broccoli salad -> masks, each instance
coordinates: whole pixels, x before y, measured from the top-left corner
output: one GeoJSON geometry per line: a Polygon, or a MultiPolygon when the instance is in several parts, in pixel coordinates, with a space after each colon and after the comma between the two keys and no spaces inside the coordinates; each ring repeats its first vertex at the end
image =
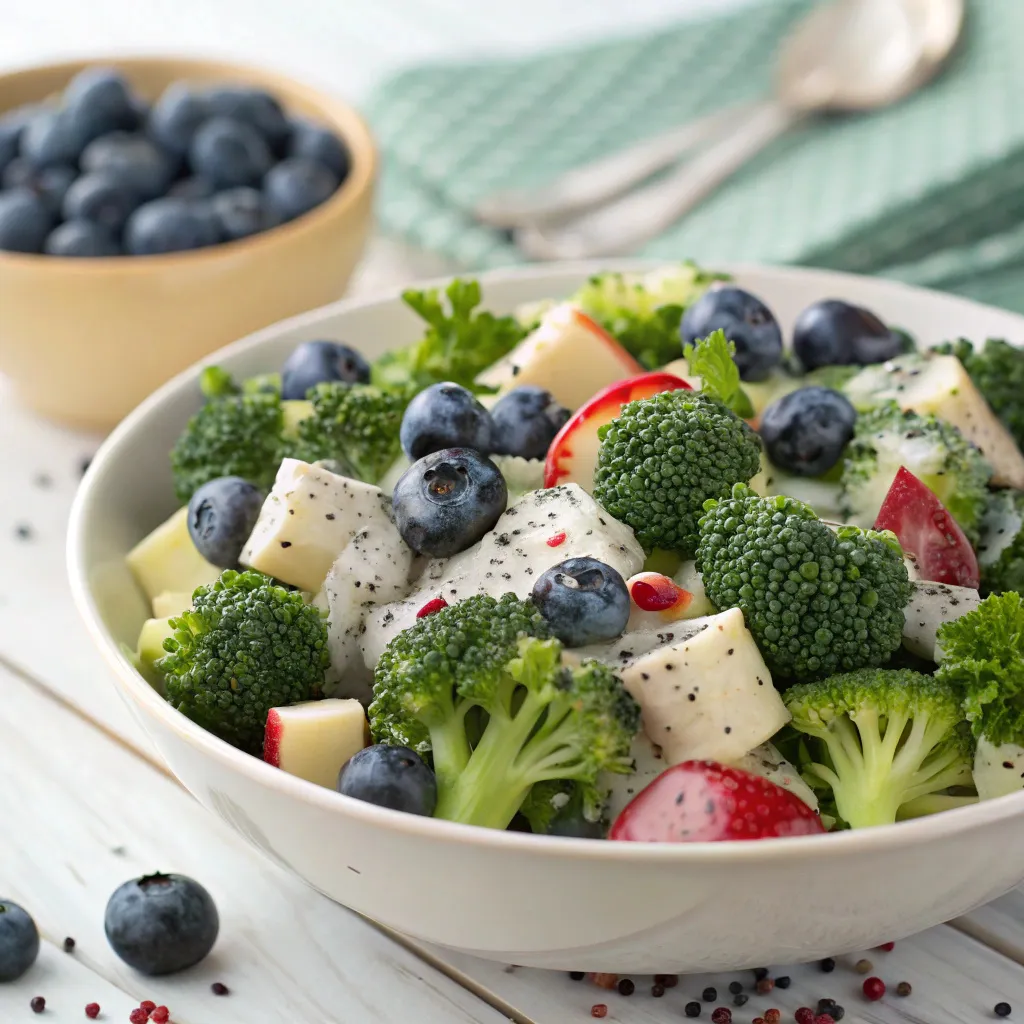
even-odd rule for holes
{"type": "Polygon", "coordinates": [[[642,274],[600,273],[576,292],[499,316],[483,309],[476,281],[403,296],[424,324],[418,341],[371,362],[340,338],[301,342],[277,371],[243,381],[212,365],[200,375],[203,402],[169,453],[179,510],[131,551],[127,562],[153,610],[132,653],[140,672],[179,712],[228,743],[297,777],[383,807],[476,826],[590,839],[667,842],[751,840],[888,824],[1024,790],[1024,351],[1002,340],[914,339],[867,310],[837,299],[810,304],[786,339],[769,305],[720,276],[685,263],[642,274]]]}

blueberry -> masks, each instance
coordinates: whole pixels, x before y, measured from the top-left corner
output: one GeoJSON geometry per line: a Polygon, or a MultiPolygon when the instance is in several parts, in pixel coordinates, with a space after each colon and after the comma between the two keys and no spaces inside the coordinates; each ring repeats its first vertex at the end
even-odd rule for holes
{"type": "Polygon", "coordinates": [[[69,220],[57,227],[47,236],[44,246],[44,252],[50,255],[68,257],[109,257],[121,255],[122,251],[115,236],[106,228],[96,223],[83,220],[69,220]]]}
{"type": "Polygon", "coordinates": [[[305,120],[295,120],[287,151],[289,157],[313,160],[327,167],[342,181],[347,178],[351,168],[351,153],[341,137],[332,131],[320,125],[305,120]]]}
{"type": "Polygon", "coordinates": [[[188,507],[188,530],[197,551],[210,563],[220,568],[237,568],[240,555],[258,519],[264,500],[262,492],[251,483],[238,476],[227,476],[214,479],[198,488],[191,497],[188,507]]]}
{"type": "Polygon", "coordinates": [[[76,164],[88,141],[80,126],[76,124],[67,111],[47,109],[35,114],[21,132],[19,153],[34,167],[39,168],[60,164],[76,164]]]}
{"type": "Polygon", "coordinates": [[[16,980],[32,966],[37,958],[40,947],[39,935],[33,919],[23,908],[13,902],[0,898],[0,982],[10,982],[16,980]]]}
{"type": "Polygon", "coordinates": [[[316,161],[303,158],[289,158],[274,166],[265,177],[264,189],[271,206],[284,221],[295,219],[324,202],[336,191],[340,183],[338,177],[329,169],[316,161]]]}
{"type": "Polygon", "coordinates": [[[400,440],[403,451],[413,461],[445,448],[464,447],[487,453],[492,451],[494,425],[489,413],[466,388],[451,382],[433,384],[415,396],[405,410],[400,429],[400,440]]]}
{"type": "Polygon", "coordinates": [[[62,206],[63,217],[67,220],[79,220],[88,221],[106,228],[113,234],[119,233],[130,215],[140,204],[140,197],[113,179],[101,173],[90,173],[82,176],[73,182],[65,194],[62,206]]]}
{"type": "Polygon", "coordinates": [[[107,939],[115,953],[129,966],[146,975],[165,975],[191,967],[206,957],[215,943],[219,929],[219,916],[215,905],[207,890],[192,879],[179,875],[160,873],[127,882],[114,891],[107,904],[104,923],[107,939]]]}
{"type": "Polygon", "coordinates": [[[808,307],[799,315],[794,326],[793,339],[794,352],[806,371],[825,365],[865,365],[887,361],[903,352],[904,338],[900,333],[890,330],[879,318],[869,311],[840,300],[824,300],[808,307]]]}
{"type": "Polygon", "coordinates": [[[570,416],[569,410],[558,404],[547,390],[531,385],[525,385],[513,389],[497,401],[491,410],[491,417],[494,425],[493,450],[498,453],[519,456],[528,459],[543,459],[554,437],[570,416]]]}
{"type": "Polygon", "coordinates": [[[161,147],[181,158],[187,153],[197,130],[211,115],[210,103],[205,95],[194,91],[182,82],[170,84],[161,95],[150,112],[147,124],[147,132],[161,147]]]}
{"type": "Polygon", "coordinates": [[[206,100],[213,115],[243,122],[256,129],[274,153],[282,153],[291,133],[291,127],[278,101],[270,94],[263,90],[240,87],[221,87],[208,91],[206,100]]]}
{"type": "Polygon", "coordinates": [[[247,123],[223,117],[216,117],[205,122],[196,132],[189,150],[189,162],[193,172],[211,180],[217,188],[258,185],[272,165],[272,156],[266,142],[257,130],[247,123]]]}
{"type": "Polygon", "coordinates": [[[23,188],[0,192],[0,250],[28,253],[38,253],[42,251],[45,240],[50,230],[53,218],[45,203],[35,193],[23,188]]]}
{"type": "Polygon", "coordinates": [[[573,792],[568,796],[565,805],[559,808],[548,824],[546,834],[564,837],[590,839],[605,839],[607,828],[603,821],[591,821],[583,814],[583,801],[579,788],[574,788],[573,792]]]}
{"type": "Polygon", "coordinates": [[[783,471],[802,476],[820,476],[832,468],[839,460],[853,435],[857,414],[849,400],[839,392],[818,386],[809,386],[790,393],[768,406],[761,417],[760,433],[771,462],[783,471]]]}
{"type": "Polygon", "coordinates": [[[148,202],[136,209],[127,222],[124,234],[124,246],[131,255],[147,255],[196,249],[217,244],[221,240],[217,224],[204,204],[182,198],[163,198],[148,202]]]}
{"type": "Polygon", "coordinates": [[[25,119],[19,116],[16,110],[0,117],[0,173],[2,173],[9,163],[18,157],[20,139],[25,123],[25,119]]]}
{"type": "Polygon", "coordinates": [[[430,454],[416,462],[403,474],[395,487],[392,500],[397,526],[402,537],[414,551],[437,557],[448,557],[466,549],[485,535],[495,524],[506,508],[508,494],[505,480],[495,464],[477,451],[463,448],[451,448],[430,454]]]}
{"type": "Polygon", "coordinates": [[[286,400],[305,398],[310,388],[320,383],[338,381],[349,383],[369,383],[371,371],[369,364],[359,352],[341,343],[323,340],[303,342],[295,348],[282,367],[281,397],[286,400]]]}
{"type": "Polygon", "coordinates": [[[27,188],[43,200],[48,209],[55,215],[59,214],[66,192],[77,176],[75,169],[69,165],[59,164],[38,169],[33,167],[23,158],[16,158],[7,167],[2,176],[3,188],[27,188]]]}
{"type": "Polygon", "coordinates": [[[630,595],[623,577],[611,566],[590,557],[581,557],[567,560],[549,569],[539,577],[533,588],[532,598],[558,638],[570,648],[613,639],[623,633],[630,615],[630,595]]]}
{"type": "Polygon", "coordinates": [[[121,73],[110,67],[92,66],[78,73],[67,86],[63,99],[64,110],[76,125],[83,138],[87,142],[107,133],[119,130],[133,130],[139,126],[139,113],[127,82],[121,73]]]}
{"type": "Polygon", "coordinates": [[[151,199],[163,195],[176,173],[175,161],[144,135],[124,132],[113,132],[95,139],[83,151],[80,163],[83,172],[101,172],[145,199],[151,199]]]}
{"type": "Polygon", "coordinates": [[[717,286],[709,289],[685,311],[681,325],[681,335],[684,344],[691,344],[721,328],[736,347],[734,359],[744,381],[756,381],[765,379],[782,358],[783,347],[781,330],[771,310],[757,297],[741,289],[731,286],[717,286]]]}
{"type": "Polygon", "coordinates": [[[268,230],[278,223],[276,216],[270,211],[263,195],[259,190],[243,186],[221,192],[212,197],[211,210],[218,223],[222,237],[227,240],[236,240],[268,230]]]}
{"type": "Polygon", "coordinates": [[[212,182],[199,176],[189,176],[180,179],[172,184],[167,191],[167,196],[198,200],[207,199],[213,196],[216,190],[212,182]]]}
{"type": "Polygon", "coordinates": [[[432,816],[437,802],[437,786],[434,773],[416,752],[406,747],[378,744],[363,749],[353,756],[341,769],[337,784],[338,793],[391,809],[424,816],[432,816]]]}

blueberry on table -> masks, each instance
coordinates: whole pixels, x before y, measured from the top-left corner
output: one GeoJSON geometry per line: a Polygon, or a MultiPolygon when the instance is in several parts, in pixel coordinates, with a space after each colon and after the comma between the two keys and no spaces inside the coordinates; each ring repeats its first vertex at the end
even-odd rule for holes
{"type": "Polygon", "coordinates": [[[236,476],[227,476],[214,479],[198,488],[189,501],[187,523],[190,536],[198,552],[211,564],[224,569],[237,568],[240,555],[258,519],[264,500],[264,494],[248,481],[236,476]]]}
{"type": "Polygon", "coordinates": [[[299,344],[284,363],[281,376],[281,397],[285,400],[304,399],[311,388],[321,383],[336,382],[365,384],[370,382],[371,369],[369,364],[358,351],[342,343],[324,340],[315,340],[299,344]]]}
{"type": "Polygon", "coordinates": [[[81,155],[80,165],[83,173],[100,172],[146,200],[162,196],[175,176],[177,161],[158,147],[154,142],[141,133],[118,132],[107,133],[90,142],[81,155]]]}
{"type": "Polygon", "coordinates": [[[338,792],[350,797],[391,809],[424,816],[432,816],[437,802],[437,785],[434,773],[416,752],[406,747],[378,744],[359,751],[341,769],[337,785],[338,792]]]}
{"type": "Polygon", "coordinates": [[[200,884],[185,876],[158,874],[130,880],[115,890],[107,904],[104,923],[107,939],[115,953],[129,966],[146,975],[164,975],[187,969],[204,959],[213,947],[219,931],[219,916],[211,896],[200,884]]]}
{"type": "Polygon", "coordinates": [[[559,563],[542,574],[533,587],[532,598],[556,636],[568,647],[577,647],[612,639],[622,634],[628,621],[630,612],[630,595],[624,579],[613,567],[591,557],[578,557],[559,563]]]}
{"type": "Polygon", "coordinates": [[[213,183],[204,178],[197,176],[190,176],[179,179],[168,188],[167,196],[197,200],[207,199],[213,196],[216,191],[213,183]]]}
{"type": "Polygon", "coordinates": [[[242,186],[217,193],[211,200],[211,209],[214,217],[217,221],[222,237],[226,240],[236,240],[263,232],[277,225],[278,219],[269,208],[263,195],[258,189],[242,186]]]}
{"type": "Polygon", "coordinates": [[[351,154],[343,139],[333,131],[308,121],[294,120],[292,127],[292,133],[287,150],[288,157],[309,159],[325,166],[337,176],[340,182],[347,178],[351,168],[351,154]]]}
{"type": "Polygon", "coordinates": [[[79,220],[88,221],[106,228],[114,234],[119,233],[130,215],[141,203],[141,199],[137,194],[103,173],[89,173],[77,178],[70,186],[65,194],[62,206],[62,213],[65,220],[79,220]]]}
{"type": "Polygon", "coordinates": [[[218,189],[258,185],[271,167],[273,160],[270,150],[263,136],[248,123],[225,117],[215,117],[205,122],[196,132],[189,149],[189,163],[193,172],[209,179],[218,189]]]}
{"type": "Polygon", "coordinates": [[[825,474],[842,458],[845,448],[852,438],[857,417],[856,410],[847,398],[838,391],[812,385],[790,393],[768,406],[761,417],[760,434],[770,460],[775,466],[794,475],[815,477],[825,474]]]}
{"type": "Polygon", "coordinates": [[[543,459],[556,434],[569,418],[570,411],[556,402],[550,392],[534,385],[524,385],[511,390],[497,401],[490,411],[493,427],[493,452],[531,459],[543,459]]]}
{"type": "Polygon", "coordinates": [[[735,346],[734,360],[744,381],[763,381],[781,361],[783,349],[781,330],[773,313],[759,298],[737,287],[723,285],[710,288],[687,309],[683,317],[680,329],[683,345],[692,344],[720,329],[735,346]]]}
{"type": "Polygon", "coordinates": [[[188,151],[197,130],[212,114],[206,95],[193,90],[183,83],[177,82],[167,87],[152,108],[147,119],[147,133],[165,150],[182,158],[188,151]]]}
{"type": "Polygon", "coordinates": [[[26,972],[33,964],[37,958],[40,946],[38,931],[32,918],[22,907],[0,897],[0,983],[14,981],[26,972]]]}
{"type": "Polygon", "coordinates": [[[397,528],[405,541],[414,551],[437,557],[448,557],[466,549],[479,540],[493,527],[506,508],[508,495],[506,483],[497,465],[477,451],[461,448],[451,448],[430,454],[416,462],[403,474],[395,487],[392,499],[397,528]]]}
{"type": "Polygon", "coordinates": [[[63,107],[87,142],[107,133],[119,130],[135,130],[140,122],[139,112],[129,86],[122,74],[112,67],[91,66],[78,73],[66,87],[63,98],[63,107]]]}
{"type": "Polygon", "coordinates": [[[319,162],[305,158],[296,158],[283,160],[268,172],[264,181],[264,190],[271,206],[283,220],[292,220],[323,203],[338,189],[340,182],[336,174],[319,162]]]}
{"type": "Polygon", "coordinates": [[[492,451],[494,425],[490,414],[468,389],[451,382],[443,382],[430,386],[415,396],[405,410],[400,431],[400,443],[405,453],[412,461],[445,448],[471,448],[484,453],[492,451]]]}
{"type": "Polygon", "coordinates": [[[136,209],[127,222],[124,234],[124,246],[131,255],[147,255],[196,249],[217,244],[221,239],[218,224],[205,204],[180,198],[170,197],[150,201],[136,209]]]}
{"type": "Polygon", "coordinates": [[[22,131],[19,152],[33,167],[39,168],[60,164],[73,164],[77,163],[88,140],[80,127],[65,110],[44,109],[33,116],[22,131]]]}
{"type": "Polygon", "coordinates": [[[32,192],[23,188],[0,192],[0,250],[28,253],[40,253],[53,221],[52,215],[44,202],[32,192]]]}
{"type": "Polygon", "coordinates": [[[821,366],[832,365],[867,365],[887,361],[904,352],[906,340],[902,334],[892,330],[870,311],[841,300],[825,300],[808,306],[799,316],[794,324],[793,343],[794,351],[804,369],[809,371],[821,366]]]}
{"type": "Polygon", "coordinates": [[[49,255],[67,257],[109,257],[121,255],[122,250],[116,238],[109,229],[93,222],[82,220],[69,220],[55,228],[47,237],[44,244],[44,252],[49,255]]]}
{"type": "Polygon", "coordinates": [[[219,87],[208,91],[205,98],[213,116],[230,118],[247,124],[256,129],[274,153],[282,153],[291,133],[291,128],[278,100],[265,90],[243,87],[219,87]]]}

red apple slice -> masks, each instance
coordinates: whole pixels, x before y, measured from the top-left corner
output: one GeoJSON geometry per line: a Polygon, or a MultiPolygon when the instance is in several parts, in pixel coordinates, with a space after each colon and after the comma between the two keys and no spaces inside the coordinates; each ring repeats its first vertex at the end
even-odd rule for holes
{"type": "Polygon", "coordinates": [[[980,584],[979,566],[973,548],[960,527],[936,495],[920,480],[905,468],[901,467],[892,483],[875,522],[875,530],[889,530],[896,535],[905,551],[915,556],[923,580],[977,589],[980,584]]]}
{"type": "Polygon", "coordinates": [[[369,743],[368,725],[362,705],[356,699],[326,699],[273,709],[269,712],[265,732],[264,761],[289,773],[327,788],[335,788],[340,769],[351,757],[369,743]]]}
{"type": "Polygon", "coordinates": [[[553,440],[547,454],[544,479],[545,487],[574,482],[589,493],[592,489],[599,447],[598,428],[617,418],[623,406],[632,401],[650,397],[661,392],[682,389],[692,390],[689,384],[678,376],[660,371],[654,371],[614,383],[595,394],[568,420],[553,440]]]}
{"type": "Polygon", "coordinates": [[[657,572],[645,571],[632,576],[626,583],[631,599],[631,611],[626,630],[630,632],[646,629],[656,629],[663,625],[686,618],[688,610],[693,601],[693,594],[680,586],[669,576],[657,572]]]}

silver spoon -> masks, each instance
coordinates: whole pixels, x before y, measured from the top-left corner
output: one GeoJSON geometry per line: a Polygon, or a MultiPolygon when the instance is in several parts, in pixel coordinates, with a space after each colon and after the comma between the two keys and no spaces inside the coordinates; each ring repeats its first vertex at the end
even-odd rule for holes
{"type": "Polygon", "coordinates": [[[814,10],[785,41],[778,58],[775,99],[758,105],[738,127],[683,166],[655,182],[568,222],[525,224],[514,236],[524,252],[537,259],[583,259],[627,253],[663,232],[713,191],[766,146],[812,114],[828,110],[863,111],[891,104],[926,83],[939,69],[959,38],[964,14],[964,0],[842,0],[814,10]]]}

